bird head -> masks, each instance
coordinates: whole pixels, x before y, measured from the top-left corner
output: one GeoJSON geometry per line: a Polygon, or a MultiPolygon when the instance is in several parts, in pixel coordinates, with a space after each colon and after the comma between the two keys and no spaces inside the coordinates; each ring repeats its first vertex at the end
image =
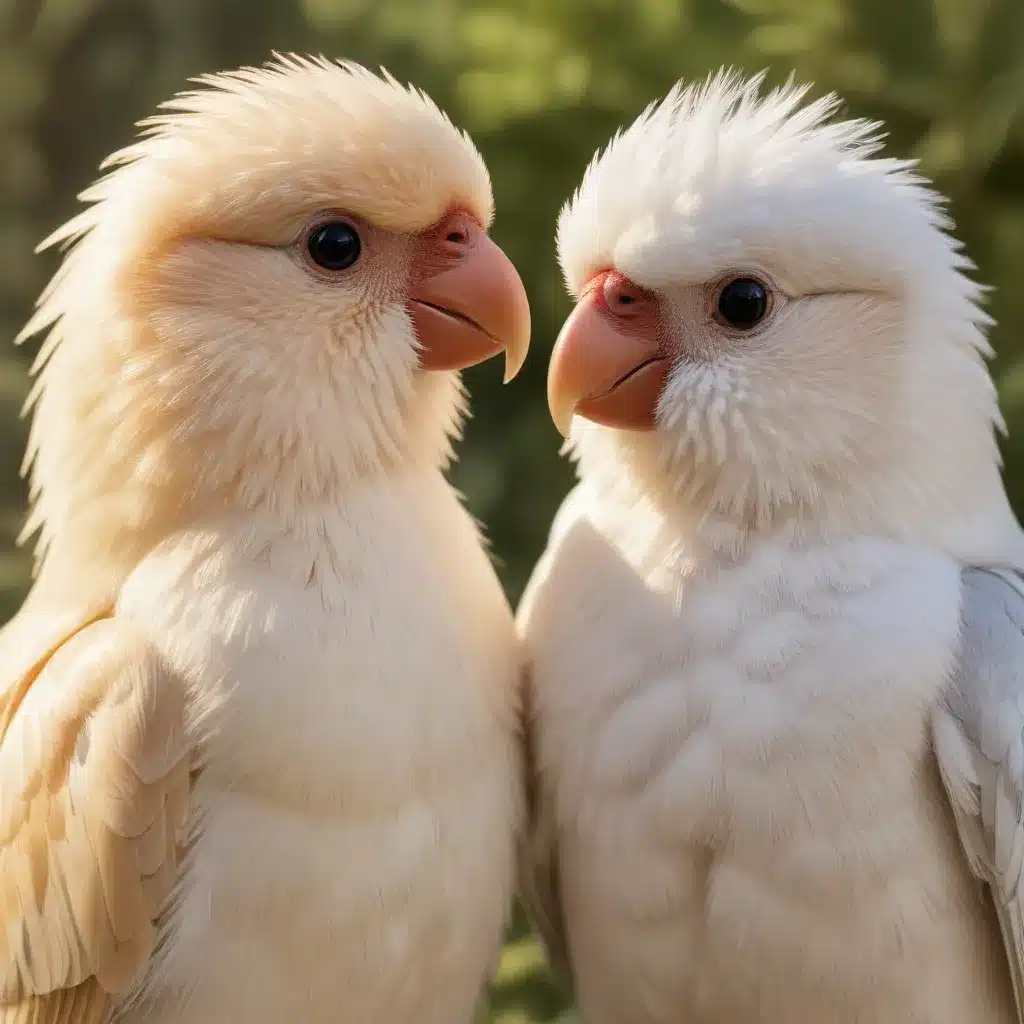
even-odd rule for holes
{"type": "Polygon", "coordinates": [[[558,253],[576,305],[555,345],[549,372],[549,405],[584,474],[629,486],[664,509],[740,531],[784,522],[825,533],[861,528],[921,537],[921,522],[931,519],[939,541],[967,550],[970,536],[1017,533],[1002,490],[994,428],[999,422],[995,391],[984,364],[986,316],[978,304],[982,289],[966,274],[972,267],[951,234],[939,200],[907,162],[879,157],[878,124],[833,120],[835,97],[804,104],[807,89],[790,85],[763,95],[760,76],[747,82],[721,72],[699,87],[676,88],[598,153],[559,219],[558,253]]]}
{"type": "Polygon", "coordinates": [[[271,506],[286,515],[306,499],[342,500],[349,483],[401,464],[443,465],[464,413],[458,370],[505,351],[507,380],[517,372],[526,354],[531,326],[525,291],[511,263],[487,235],[493,212],[489,174],[475,147],[424,94],[355,65],[279,56],[267,66],[200,78],[200,87],[167,102],[136,143],[105,161],[111,171],[81,197],[92,205],[44,242],[73,244],[21,337],[52,327],[40,354],[29,452],[34,506],[28,530],[40,529],[44,547],[74,516],[76,534],[136,533],[196,505],[271,506]]]}

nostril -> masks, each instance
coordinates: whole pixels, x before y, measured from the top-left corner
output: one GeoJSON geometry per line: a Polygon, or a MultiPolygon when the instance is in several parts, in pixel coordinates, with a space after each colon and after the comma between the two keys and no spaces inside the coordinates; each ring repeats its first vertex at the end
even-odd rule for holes
{"type": "Polygon", "coordinates": [[[473,244],[475,233],[475,225],[471,218],[463,212],[456,212],[448,215],[438,226],[436,237],[443,239],[443,244],[458,250],[466,249],[473,244]]]}
{"type": "Polygon", "coordinates": [[[616,272],[610,272],[605,278],[603,285],[603,296],[609,310],[623,315],[632,314],[639,305],[643,296],[639,287],[623,275],[616,272]]]}

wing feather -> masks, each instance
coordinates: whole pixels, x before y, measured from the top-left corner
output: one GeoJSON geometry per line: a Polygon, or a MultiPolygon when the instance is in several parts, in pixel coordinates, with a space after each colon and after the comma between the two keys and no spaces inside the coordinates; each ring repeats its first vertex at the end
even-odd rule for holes
{"type": "Polygon", "coordinates": [[[1019,1024],[1024,1024],[1024,892],[1022,888],[1024,857],[1024,578],[1003,570],[970,568],[964,571],[961,644],[957,669],[951,685],[935,709],[932,722],[933,741],[942,780],[952,808],[960,840],[972,872],[989,887],[997,913],[1013,985],[1019,1024]]]}
{"type": "Polygon", "coordinates": [[[139,629],[113,615],[109,608],[89,606],[52,611],[29,605],[0,634],[0,956],[0,1023],[5,1024],[99,1024],[109,1018],[112,997],[123,992],[143,974],[155,942],[154,921],[175,880],[188,809],[191,752],[186,732],[186,689],[139,629]]]}
{"type": "Polygon", "coordinates": [[[0,1007],[0,1019],[6,1024],[94,1024],[107,1020],[110,1012],[110,997],[95,980],[91,980],[73,988],[58,990],[53,994],[42,997],[29,997],[13,1007],[0,1007]]]}

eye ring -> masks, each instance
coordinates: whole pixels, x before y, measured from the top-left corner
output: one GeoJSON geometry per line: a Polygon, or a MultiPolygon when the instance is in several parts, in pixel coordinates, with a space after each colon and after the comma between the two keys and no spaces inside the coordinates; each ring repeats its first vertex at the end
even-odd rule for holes
{"type": "Polygon", "coordinates": [[[305,258],[321,273],[336,274],[346,271],[357,263],[362,253],[362,241],[357,227],[348,220],[337,215],[314,223],[305,236],[302,243],[305,258]]]}
{"type": "Polygon", "coordinates": [[[722,326],[739,333],[746,333],[761,325],[773,310],[773,291],[767,283],[752,274],[738,273],[722,280],[715,288],[714,299],[714,319],[722,326]]]}

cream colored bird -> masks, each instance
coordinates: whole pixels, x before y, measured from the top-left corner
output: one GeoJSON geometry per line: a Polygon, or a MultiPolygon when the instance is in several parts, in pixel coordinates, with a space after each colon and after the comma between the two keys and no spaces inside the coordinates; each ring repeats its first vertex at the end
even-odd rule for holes
{"type": "Polygon", "coordinates": [[[532,674],[533,749],[539,789],[524,889],[555,958],[571,973],[584,1024],[1007,1024],[1021,1020],[1024,725],[1024,540],[1000,481],[997,397],[985,365],[987,316],[939,200],[907,163],[879,157],[878,125],[834,119],[835,99],[804,104],[805,89],[790,86],[764,95],[760,83],[722,73],[651,108],[595,158],[559,223],[559,255],[577,304],[557,341],[548,376],[550,406],[578,461],[580,482],[561,508],[518,615],[532,674]]]}
{"type": "Polygon", "coordinates": [[[0,1021],[42,1024],[301,1021],[361,1024],[468,1023],[499,949],[512,887],[522,799],[517,725],[519,664],[511,615],[474,523],[442,475],[466,405],[457,370],[504,350],[512,377],[529,344],[529,311],[519,276],[485,232],[493,216],[489,176],[477,149],[423,94],[350,64],[284,56],[264,67],[209,77],[149,122],[140,141],[106,161],[116,169],[83,195],[92,205],[43,244],[74,243],[23,336],[50,329],[39,359],[30,445],[32,510],[27,532],[39,531],[37,580],[23,608],[0,635],[0,1021]]]}

